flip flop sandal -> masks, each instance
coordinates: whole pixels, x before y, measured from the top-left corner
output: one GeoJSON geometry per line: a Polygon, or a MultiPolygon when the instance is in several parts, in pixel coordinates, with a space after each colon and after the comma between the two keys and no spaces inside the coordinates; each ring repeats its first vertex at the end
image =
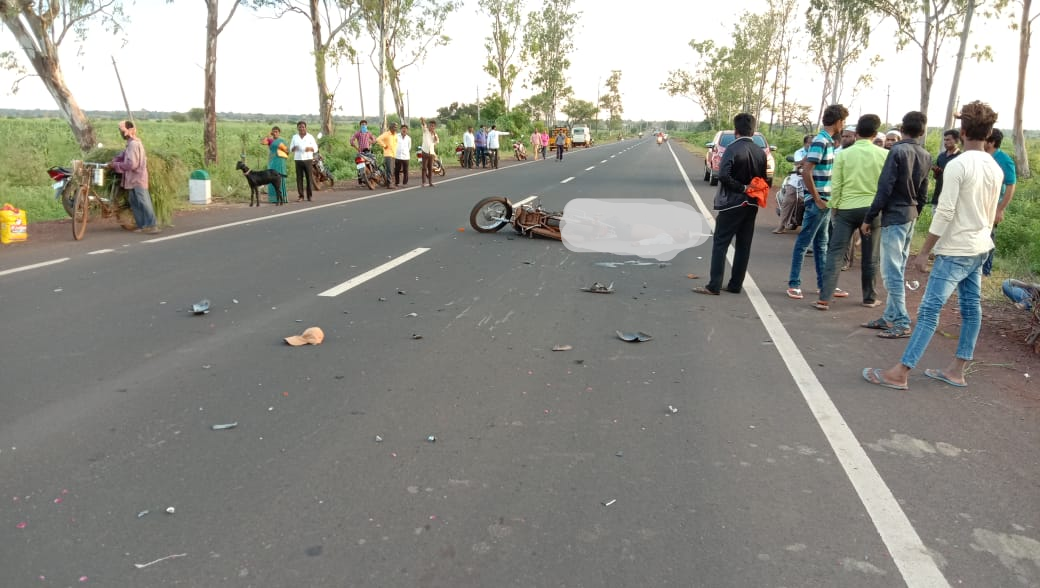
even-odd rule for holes
{"type": "Polygon", "coordinates": [[[882,331],[876,336],[886,339],[893,339],[910,338],[912,330],[908,328],[902,329],[894,327],[882,331]]]}
{"type": "Polygon", "coordinates": [[[861,326],[868,329],[887,330],[891,327],[884,319],[879,318],[863,324],[861,326]]]}
{"type": "Polygon", "coordinates": [[[699,287],[692,288],[692,292],[701,294],[717,296],[720,295],[720,292],[716,292],[704,287],[699,286],[699,287]]]}
{"type": "Polygon", "coordinates": [[[815,301],[812,306],[816,309],[821,311],[825,311],[829,310],[829,303],[824,301],[815,301]]]}
{"type": "Polygon", "coordinates": [[[841,288],[835,288],[833,295],[836,298],[844,298],[849,296],[849,292],[839,289],[841,288]]]}
{"type": "Polygon", "coordinates": [[[881,374],[882,370],[879,368],[864,368],[862,372],[862,377],[867,381],[872,384],[897,390],[908,390],[908,386],[906,385],[890,383],[884,380],[881,374]]]}
{"type": "Polygon", "coordinates": [[[955,382],[945,375],[943,371],[939,369],[926,369],[923,374],[930,378],[941,381],[952,386],[959,387],[967,387],[966,383],[955,382]]]}
{"type": "Polygon", "coordinates": [[[786,295],[790,298],[795,299],[803,299],[803,294],[801,288],[788,288],[786,291],[786,295]]]}

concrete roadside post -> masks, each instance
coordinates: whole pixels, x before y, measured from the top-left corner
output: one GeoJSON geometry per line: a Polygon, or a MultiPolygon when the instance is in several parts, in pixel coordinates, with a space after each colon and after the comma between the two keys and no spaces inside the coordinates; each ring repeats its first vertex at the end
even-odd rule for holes
{"type": "Polygon", "coordinates": [[[212,203],[211,190],[211,182],[208,172],[204,170],[196,170],[191,173],[189,181],[189,203],[194,204],[207,205],[212,203]]]}

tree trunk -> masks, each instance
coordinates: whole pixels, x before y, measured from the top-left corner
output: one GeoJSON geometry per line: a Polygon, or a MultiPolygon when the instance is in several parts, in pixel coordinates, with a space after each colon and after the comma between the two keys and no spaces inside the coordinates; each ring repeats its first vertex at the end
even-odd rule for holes
{"type": "Polygon", "coordinates": [[[1031,0],[1022,0],[1022,18],[1020,28],[1019,63],[1015,105],[1013,119],[1013,139],[1017,171],[1019,176],[1025,178],[1031,177],[1028,154],[1024,135],[1023,118],[1023,113],[1025,97],[1025,84],[1031,37],[1031,21],[1030,16],[1031,0]]]}
{"type": "Polygon", "coordinates": [[[319,103],[319,113],[321,120],[321,132],[325,135],[332,135],[334,128],[333,118],[334,96],[329,92],[327,82],[326,53],[322,38],[319,4],[318,0],[309,0],[309,16],[310,16],[315,69],[319,103]]]}
{"type": "MultiPolygon", "coordinates": [[[[60,65],[58,48],[45,33],[38,38],[26,28],[18,13],[12,9],[0,11],[3,22],[15,36],[18,43],[31,63],[34,70],[48,90],[69,126],[78,145],[84,153],[96,147],[96,138],[93,126],[76,101],[65,83],[60,65]]],[[[41,26],[36,16],[37,22],[30,22],[38,30],[41,26]]],[[[32,16],[26,15],[26,19],[31,20],[32,16]]]]}
{"type": "Polygon", "coordinates": [[[208,166],[216,164],[218,157],[216,134],[216,71],[218,27],[218,0],[206,0],[207,6],[207,28],[205,70],[204,107],[204,164],[208,166]]]}
{"type": "Polygon", "coordinates": [[[405,112],[404,107],[403,94],[400,85],[399,74],[391,57],[387,56],[385,63],[386,71],[386,77],[389,84],[395,105],[396,111],[401,120],[405,120],[404,115],[405,112]]]}
{"type": "Polygon", "coordinates": [[[965,54],[972,18],[975,8],[976,0],[967,0],[967,9],[963,26],[960,36],[960,42],[954,70],[952,83],[946,112],[944,120],[943,129],[950,129],[953,125],[954,115],[959,87],[959,82],[965,54]]]}
{"type": "Polygon", "coordinates": [[[929,2],[925,1],[923,4],[925,12],[924,37],[921,46],[920,96],[920,112],[927,114],[930,98],[931,81],[932,77],[930,74],[931,66],[929,62],[929,49],[931,42],[932,34],[939,34],[934,29],[935,24],[934,19],[935,15],[931,14],[929,2]]]}

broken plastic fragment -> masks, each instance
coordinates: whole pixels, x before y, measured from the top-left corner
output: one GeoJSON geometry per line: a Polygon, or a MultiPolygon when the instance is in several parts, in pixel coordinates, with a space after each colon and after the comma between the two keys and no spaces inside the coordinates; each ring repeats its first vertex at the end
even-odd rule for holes
{"type": "Polygon", "coordinates": [[[231,422],[233,423],[218,424],[212,425],[211,430],[223,430],[230,429],[234,428],[238,426],[238,422],[231,422]]]}
{"type": "Polygon", "coordinates": [[[136,563],[134,564],[135,568],[140,569],[145,568],[159,562],[166,560],[175,558],[184,557],[188,554],[183,553],[181,554],[175,554],[163,557],[147,563],[142,564],[136,563]]]}
{"type": "Polygon", "coordinates": [[[434,435],[428,435],[426,439],[428,441],[426,442],[435,443],[437,439],[434,435]]]}
{"type": "Polygon", "coordinates": [[[556,344],[552,349],[552,351],[568,351],[573,349],[572,345],[566,344],[556,344]]]}
{"type": "Polygon", "coordinates": [[[27,526],[27,522],[23,521],[16,524],[16,528],[19,529],[25,529],[27,526]]]}
{"type": "Polygon", "coordinates": [[[204,299],[192,305],[193,313],[197,315],[205,314],[210,311],[210,302],[208,299],[204,299]]]}
{"type": "Polygon", "coordinates": [[[168,514],[175,514],[175,507],[170,506],[165,509],[165,512],[168,514]]]}
{"type": "Polygon", "coordinates": [[[604,506],[608,507],[615,503],[616,503],[616,499],[612,499],[602,502],[603,506],[604,506]]]}
{"type": "Polygon", "coordinates": [[[413,333],[411,337],[414,340],[418,340],[423,339],[423,336],[419,334],[415,334],[413,333]]]}
{"type": "Polygon", "coordinates": [[[150,510],[144,510],[137,513],[137,518],[142,518],[147,515],[150,514],[150,510]]]}
{"type": "Polygon", "coordinates": [[[920,287],[920,282],[917,280],[911,280],[906,282],[906,286],[909,290],[914,291],[918,290],[920,287]]]}
{"type": "Polygon", "coordinates": [[[594,282],[590,287],[581,288],[582,291],[594,293],[603,293],[605,294],[614,292],[614,283],[612,282],[608,285],[604,285],[598,282],[594,282]]]}
{"type": "Polygon", "coordinates": [[[678,409],[671,405],[668,405],[668,413],[670,414],[674,414],[678,413],[678,409]]]}
{"type": "Polygon", "coordinates": [[[405,317],[412,317],[410,318],[418,317],[418,314],[414,312],[413,312],[406,314],[405,317]]]}
{"type": "Polygon", "coordinates": [[[644,342],[653,339],[653,336],[647,333],[641,331],[624,333],[618,330],[616,333],[619,338],[627,342],[644,342]]]}
{"type": "Polygon", "coordinates": [[[383,439],[380,435],[376,435],[375,438],[375,442],[380,443],[384,440],[383,439]]]}

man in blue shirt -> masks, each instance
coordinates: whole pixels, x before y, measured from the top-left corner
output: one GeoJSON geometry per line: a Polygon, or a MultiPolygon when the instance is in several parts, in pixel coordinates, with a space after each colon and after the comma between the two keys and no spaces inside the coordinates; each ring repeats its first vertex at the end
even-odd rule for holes
{"type": "MultiPolygon", "coordinates": [[[[1017,182],[1017,175],[1015,162],[1006,152],[999,150],[1004,136],[1001,130],[994,128],[986,144],[986,150],[994,159],[1002,169],[1004,176],[1000,191],[1000,198],[991,237],[995,240],[995,231],[998,225],[1003,219],[1005,210],[1013,198],[1017,182]]],[[[991,276],[995,249],[991,250],[988,257],[983,266],[983,276],[991,276]]]]}
{"type": "Polygon", "coordinates": [[[818,288],[822,288],[822,282],[829,237],[829,214],[827,202],[831,193],[831,175],[834,159],[834,137],[838,137],[844,128],[848,110],[839,103],[825,108],[822,118],[824,127],[813,140],[802,164],[802,173],[806,191],[802,228],[795,241],[791,264],[787,294],[792,299],[803,299],[800,275],[807,247],[812,245],[818,288]]]}

